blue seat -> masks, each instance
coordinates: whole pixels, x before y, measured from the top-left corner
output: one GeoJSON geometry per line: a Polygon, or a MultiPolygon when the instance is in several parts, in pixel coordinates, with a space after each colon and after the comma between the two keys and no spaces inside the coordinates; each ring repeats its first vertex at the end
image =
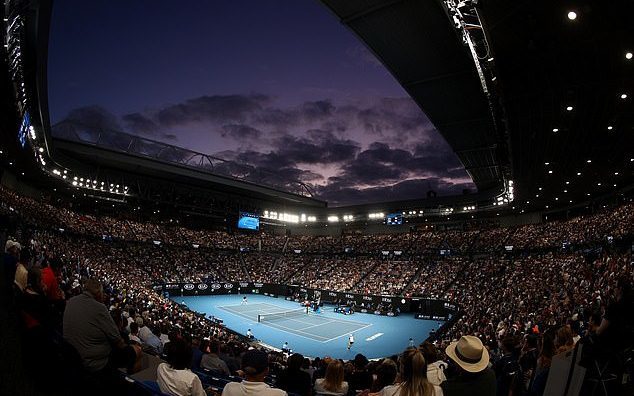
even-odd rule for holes
{"type": "Polygon", "coordinates": [[[143,381],[141,382],[137,381],[138,384],[152,396],[171,396],[161,392],[159,385],[156,381],[151,381],[147,380],[149,381],[143,381]]]}

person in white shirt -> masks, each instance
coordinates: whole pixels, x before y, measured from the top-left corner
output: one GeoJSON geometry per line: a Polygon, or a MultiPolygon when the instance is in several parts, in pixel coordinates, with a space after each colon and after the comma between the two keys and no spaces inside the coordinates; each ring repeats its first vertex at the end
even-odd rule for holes
{"type": "Polygon", "coordinates": [[[243,356],[241,365],[246,379],[241,382],[230,382],[223,388],[222,396],[287,396],[287,392],[280,389],[273,388],[264,383],[264,379],[269,373],[268,355],[264,352],[254,349],[246,352],[243,356]]]}
{"type": "Polygon", "coordinates": [[[253,334],[250,328],[248,329],[246,334],[248,339],[253,339],[253,337],[254,339],[253,334]]]}
{"type": "Polygon", "coordinates": [[[353,345],[355,341],[354,339],[354,335],[352,334],[350,334],[348,341],[347,349],[350,350],[353,345]]]}
{"type": "Polygon", "coordinates": [[[189,344],[185,341],[180,339],[171,342],[167,354],[168,363],[160,363],[157,369],[157,382],[161,391],[166,394],[177,396],[206,396],[201,382],[198,376],[189,370],[192,358],[192,350],[189,344]]]}

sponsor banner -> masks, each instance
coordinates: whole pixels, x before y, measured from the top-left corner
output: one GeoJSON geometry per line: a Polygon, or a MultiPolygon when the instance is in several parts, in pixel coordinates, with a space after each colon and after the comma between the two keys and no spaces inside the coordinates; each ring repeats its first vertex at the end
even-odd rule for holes
{"type": "Polygon", "coordinates": [[[358,312],[387,315],[396,316],[400,312],[415,312],[417,318],[431,320],[446,320],[449,316],[453,316],[459,309],[455,304],[442,300],[423,298],[409,298],[390,296],[378,296],[309,288],[299,286],[276,284],[257,283],[240,281],[238,282],[183,283],[170,283],[154,285],[154,289],[158,292],[169,292],[171,296],[186,295],[235,294],[240,287],[240,292],[246,294],[259,293],[271,296],[279,296],[291,301],[299,301],[304,299],[306,295],[313,299],[319,298],[328,303],[355,304],[358,312]]]}

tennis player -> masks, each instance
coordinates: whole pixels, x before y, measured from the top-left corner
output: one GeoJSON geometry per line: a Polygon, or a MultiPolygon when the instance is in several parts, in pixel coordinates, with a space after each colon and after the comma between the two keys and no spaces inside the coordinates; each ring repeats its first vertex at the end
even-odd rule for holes
{"type": "Polygon", "coordinates": [[[354,336],[351,332],[348,339],[347,350],[350,350],[352,346],[354,343],[354,336]]]}
{"type": "Polygon", "coordinates": [[[246,294],[245,296],[243,296],[242,300],[241,305],[245,305],[249,302],[248,301],[246,294]]]}

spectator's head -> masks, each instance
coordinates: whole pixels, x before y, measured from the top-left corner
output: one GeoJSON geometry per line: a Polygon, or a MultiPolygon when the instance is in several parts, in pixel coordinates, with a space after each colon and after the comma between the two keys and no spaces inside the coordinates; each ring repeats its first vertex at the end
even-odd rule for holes
{"type": "Polygon", "coordinates": [[[220,343],[216,340],[214,339],[209,342],[209,353],[218,354],[220,351],[220,343]]]}
{"type": "Polygon", "coordinates": [[[344,370],[342,362],[339,360],[332,360],[328,365],[326,369],[324,381],[322,386],[327,390],[333,392],[338,392],[341,388],[342,383],[344,378],[344,370]]]}
{"type": "Polygon", "coordinates": [[[366,367],[368,363],[368,359],[362,354],[357,354],[354,359],[354,368],[357,370],[364,370],[366,367]]]}
{"type": "Polygon", "coordinates": [[[136,322],[132,322],[131,324],[130,322],[130,333],[134,335],[138,334],[139,328],[137,323],[136,322]]]}
{"type": "Polygon", "coordinates": [[[288,358],[287,363],[287,364],[289,371],[299,371],[304,363],[304,356],[298,353],[294,353],[288,358]]]}
{"type": "Polygon", "coordinates": [[[501,340],[500,345],[503,352],[507,353],[511,353],[515,350],[516,346],[516,341],[515,337],[511,336],[506,336],[501,340]]]}
{"type": "Polygon", "coordinates": [[[97,279],[91,278],[87,279],[84,285],[84,290],[92,296],[96,300],[102,302],[104,297],[103,292],[103,287],[101,283],[97,279]]]}
{"type": "Polygon", "coordinates": [[[462,370],[473,373],[482,371],[488,366],[489,360],[489,354],[479,338],[474,336],[462,336],[458,341],[450,344],[445,350],[448,357],[462,370]]]}
{"type": "Polygon", "coordinates": [[[58,273],[61,269],[63,265],[62,261],[58,258],[52,258],[48,263],[49,266],[53,272],[58,273]]]}
{"type": "Polygon", "coordinates": [[[424,357],[421,351],[417,348],[407,348],[400,357],[400,367],[401,379],[402,381],[400,395],[403,396],[409,396],[428,395],[433,394],[433,385],[429,383],[426,376],[427,370],[427,365],[424,357]]]}
{"type": "Polygon", "coordinates": [[[557,330],[556,337],[556,347],[559,348],[566,347],[570,347],[574,344],[573,335],[572,331],[569,326],[562,326],[557,330]]]}
{"type": "Polygon", "coordinates": [[[17,241],[10,239],[6,241],[5,248],[5,253],[6,253],[17,258],[18,258],[20,254],[21,246],[17,241]]]}
{"type": "Polygon", "coordinates": [[[590,314],[589,323],[589,330],[592,331],[596,331],[596,329],[600,326],[602,319],[601,313],[599,311],[595,311],[590,314]]]}
{"type": "Polygon", "coordinates": [[[263,382],[269,371],[268,360],[268,356],[265,352],[255,349],[246,352],[243,354],[241,365],[246,377],[247,381],[256,382],[263,382]]]}
{"type": "Polygon", "coordinates": [[[425,342],[421,344],[420,349],[423,354],[425,358],[426,362],[431,363],[435,362],[439,360],[437,348],[431,343],[427,341],[425,341],[425,342]]]}
{"type": "Polygon", "coordinates": [[[391,385],[395,382],[397,375],[398,370],[396,364],[393,360],[389,359],[385,359],[376,369],[376,379],[372,387],[374,391],[378,392],[385,386],[391,385]]]}
{"type": "Polygon", "coordinates": [[[180,340],[171,341],[170,346],[167,351],[167,361],[173,369],[180,370],[188,369],[191,365],[192,357],[192,350],[189,344],[184,340],[180,339],[180,340]]]}

